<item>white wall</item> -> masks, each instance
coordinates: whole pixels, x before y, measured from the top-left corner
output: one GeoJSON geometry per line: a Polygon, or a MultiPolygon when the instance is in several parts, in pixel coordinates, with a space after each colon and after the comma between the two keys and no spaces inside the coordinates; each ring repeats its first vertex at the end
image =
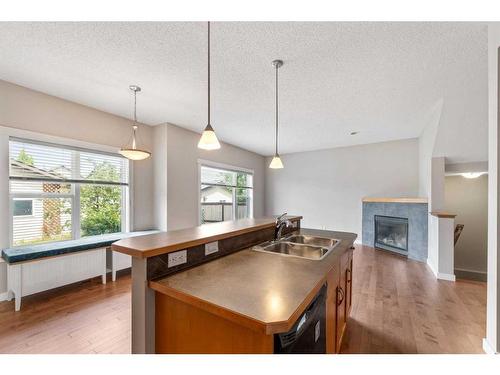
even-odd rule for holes
{"type": "MultiPolygon", "coordinates": [[[[0,174],[1,178],[0,193],[0,225],[1,229],[0,248],[8,248],[8,212],[8,134],[26,131],[33,132],[32,136],[37,138],[50,137],[58,137],[63,143],[65,139],[86,143],[105,146],[117,151],[130,140],[132,122],[127,119],[64,100],[0,80],[0,124],[1,129],[0,156],[0,174]]],[[[134,208],[132,218],[133,229],[149,229],[154,227],[153,203],[153,160],[148,160],[139,162],[134,162],[132,175],[134,208]]],[[[139,132],[140,138],[146,148],[152,149],[152,130],[150,126],[140,125],[139,132]]],[[[0,262],[0,295],[5,289],[5,264],[0,262]]]]}
{"type": "Polygon", "coordinates": [[[153,162],[154,166],[154,210],[156,227],[160,230],[165,231],[167,230],[167,168],[167,126],[162,124],[154,127],[153,133],[154,139],[154,145],[153,152],[154,158],[153,162]]]}
{"type": "Polygon", "coordinates": [[[488,139],[489,143],[488,148],[489,155],[488,160],[488,256],[487,297],[487,321],[485,346],[485,350],[500,352],[500,280],[498,276],[500,269],[500,258],[498,255],[499,233],[498,229],[500,209],[499,211],[498,186],[498,180],[499,176],[498,169],[499,146],[498,142],[499,130],[498,113],[499,109],[498,84],[499,75],[498,74],[499,66],[498,56],[500,44],[500,23],[490,23],[488,27],[488,131],[488,139]]]}
{"type": "Polygon", "coordinates": [[[303,226],[311,228],[323,228],[334,230],[355,232],[361,237],[362,229],[362,198],[372,196],[387,197],[408,196],[416,196],[418,192],[418,139],[405,140],[331,149],[326,150],[282,155],[285,169],[277,170],[266,169],[266,211],[268,215],[281,213],[286,211],[291,214],[304,215],[303,226]]]}
{"type": "Polygon", "coordinates": [[[435,143],[440,122],[443,100],[441,99],[435,103],[428,116],[427,123],[418,141],[419,145],[419,195],[423,197],[428,197],[429,201],[429,208],[432,207],[431,191],[432,189],[432,159],[434,155],[435,143]]]}
{"type": "Polygon", "coordinates": [[[488,182],[488,178],[486,174],[475,179],[468,179],[461,176],[447,176],[445,179],[445,210],[457,214],[455,224],[464,224],[464,229],[455,247],[455,269],[458,270],[477,273],[486,275],[487,267],[487,236],[488,204],[487,200],[488,182]]]}
{"type": "MultiPolygon", "coordinates": [[[[443,84],[437,83],[442,99],[440,114],[439,125],[435,139],[434,156],[445,156],[447,163],[460,163],[484,161],[488,160],[487,146],[488,138],[488,107],[487,100],[488,92],[487,87],[488,83],[488,27],[484,24],[479,26],[481,30],[476,34],[477,40],[475,52],[468,61],[468,65],[462,65],[451,73],[456,78],[443,84]]],[[[464,51],[454,51],[449,60],[466,61],[467,56],[460,54],[464,51]]],[[[444,61],[441,63],[448,67],[450,73],[454,68],[452,62],[444,61]]]]}
{"type": "MultiPolygon", "coordinates": [[[[198,149],[197,144],[199,140],[200,134],[169,124],[161,125],[166,131],[167,146],[166,167],[167,175],[166,180],[160,175],[156,176],[157,182],[155,189],[155,195],[159,197],[156,204],[167,209],[167,217],[166,221],[168,230],[174,230],[198,225],[199,216],[198,207],[199,192],[198,169],[198,160],[202,159],[252,170],[254,171],[254,217],[264,216],[264,181],[265,157],[221,142],[221,150],[207,151],[198,149]],[[166,205],[164,201],[165,195],[162,191],[165,181],[167,186],[166,205]]],[[[165,166],[158,165],[158,171],[165,170],[165,166]]],[[[162,151],[165,145],[156,144],[162,151]]],[[[156,160],[160,164],[164,162],[156,160]]]]}
{"type": "MultiPolygon", "coordinates": [[[[453,233],[453,225],[447,222],[451,219],[439,218],[430,214],[428,216],[428,256],[427,263],[438,278],[444,278],[448,280],[453,280],[453,243],[447,242],[450,237],[450,233],[445,232],[451,228],[451,236],[453,233]]],[[[424,162],[430,162],[430,178],[426,183],[428,187],[428,206],[429,212],[443,210],[445,202],[444,199],[445,173],[445,157],[431,157],[430,160],[425,159],[419,161],[424,162]]]]}

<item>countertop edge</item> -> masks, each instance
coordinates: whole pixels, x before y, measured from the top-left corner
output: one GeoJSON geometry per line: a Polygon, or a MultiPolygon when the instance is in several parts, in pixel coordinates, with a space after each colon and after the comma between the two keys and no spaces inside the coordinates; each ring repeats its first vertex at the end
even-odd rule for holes
{"type": "MultiPolygon", "coordinates": [[[[193,240],[185,241],[161,247],[154,248],[146,250],[138,250],[128,246],[124,246],[120,244],[121,240],[116,242],[111,245],[112,250],[126,254],[138,258],[147,258],[180,250],[187,248],[225,239],[242,234],[249,233],[272,227],[276,224],[273,221],[268,223],[258,224],[226,232],[193,240]]],[[[289,216],[289,220],[294,221],[302,220],[303,216],[289,216]]]]}

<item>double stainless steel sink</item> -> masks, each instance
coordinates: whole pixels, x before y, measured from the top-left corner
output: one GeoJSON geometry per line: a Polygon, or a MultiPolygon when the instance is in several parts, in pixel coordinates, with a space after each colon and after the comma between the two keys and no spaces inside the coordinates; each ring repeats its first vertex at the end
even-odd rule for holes
{"type": "Polygon", "coordinates": [[[276,241],[269,241],[253,247],[252,250],[278,254],[314,260],[321,260],[325,257],[337,246],[340,241],[336,239],[306,235],[292,235],[276,241]]]}

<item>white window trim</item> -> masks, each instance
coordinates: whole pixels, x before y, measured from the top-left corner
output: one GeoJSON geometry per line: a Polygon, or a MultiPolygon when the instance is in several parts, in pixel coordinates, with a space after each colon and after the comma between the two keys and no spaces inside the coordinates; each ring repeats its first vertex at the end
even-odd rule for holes
{"type": "MultiPolygon", "coordinates": [[[[118,154],[119,148],[107,145],[100,144],[76,140],[68,138],[49,135],[31,131],[8,127],[0,124],[0,137],[4,137],[7,149],[2,151],[7,154],[7,160],[9,160],[9,143],[8,141],[10,137],[23,138],[36,141],[56,144],[60,144],[62,147],[67,146],[76,147],[93,151],[99,151],[118,154]]],[[[133,226],[133,195],[134,197],[133,161],[129,160],[128,167],[128,176],[129,180],[127,194],[122,194],[123,199],[126,203],[125,212],[122,212],[121,224],[124,229],[122,232],[129,232],[133,226]]],[[[10,194],[9,179],[9,167],[6,171],[5,181],[8,183],[7,190],[8,194],[5,198],[9,201],[7,204],[9,208],[8,213],[8,239],[9,247],[13,247],[13,206],[12,202],[14,197],[10,194]]],[[[48,194],[15,193],[15,198],[23,198],[23,194],[27,198],[41,198],[48,197],[48,194]]],[[[68,194],[49,194],[54,198],[61,197],[74,199],[74,195],[70,193],[68,194]]],[[[77,204],[73,200],[72,204],[77,204]]],[[[72,222],[72,231],[74,226],[72,222]]]]}
{"type": "MultiPolygon", "coordinates": [[[[254,170],[243,167],[211,161],[211,160],[202,159],[198,159],[197,162],[198,175],[197,182],[198,196],[197,213],[198,221],[197,219],[198,225],[202,225],[201,220],[201,168],[202,166],[222,169],[236,172],[240,172],[247,173],[252,175],[252,189],[250,189],[252,194],[251,201],[251,207],[250,218],[253,218],[254,212],[254,200],[253,189],[255,185],[255,179],[254,170]]],[[[233,196],[233,203],[235,200],[233,196]]],[[[233,192],[234,195],[234,189],[233,192]]]]}

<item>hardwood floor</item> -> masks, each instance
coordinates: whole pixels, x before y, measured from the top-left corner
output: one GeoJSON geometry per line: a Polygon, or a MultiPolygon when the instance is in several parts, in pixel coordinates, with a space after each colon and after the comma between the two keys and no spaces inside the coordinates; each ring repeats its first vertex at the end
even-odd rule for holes
{"type": "Polygon", "coordinates": [[[15,313],[13,302],[0,302],[0,353],[131,353],[131,347],[131,315],[130,307],[131,299],[130,293],[131,285],[130,274],[121,274],[115,283],[108,281],[106,285],[102,285],[99,278],[31,296],[23,298],[21,311],[15,313]]]}
{"type": "Polygon", "coordinates": [[[357,246],[354,253],[353,288],[353,306],[341,352],[346,353],[482,353],[482,340],[485,336],[486,316],[486,283],[460,280],[456,282],[437,281],[431,271],[425,264],[383,251],[364,246],[357,246]]]}
{"type": "MultiPolygon", "coordinates": [[[[482,339],[485,335],[486,283],[459,281],[455,283],[436,280],[426,265],[368,247],[358,246],[354,252],[353,291],[353,306],[341,353],[482,353],[482,339]]],[[[14,312],[13,302],[0,302],[0,353],[130,353],[130,274],[120,275],[117,282],[103,285],[96,279],[24,298],[21,312],[14,312]]]]}

